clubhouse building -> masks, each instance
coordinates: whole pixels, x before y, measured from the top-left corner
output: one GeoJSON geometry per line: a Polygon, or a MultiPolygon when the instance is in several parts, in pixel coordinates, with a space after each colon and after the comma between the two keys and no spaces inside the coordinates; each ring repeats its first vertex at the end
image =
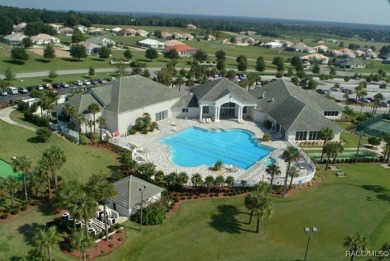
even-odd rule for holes
{"type": "MultiPolygon", "coordinates": [[[[67,103],[75,107],[76,112],[84,114],[87,119],[94,119],[87,109],[91,103],[97,103],[101,111],[95,115],[96,120],[99,116],[105,117],[106,123],[105,128],[111,132],[125,133],[135,124],[135,120],[145,113],[149,113],[153,121],[159,121],[171,117],[176,118],[195,119],[205,123],[212,121],[217,122],[221,120],[234,120],[240,122],[247,120],[258,122],[270,121],[272,125],[270,132],[282,139],[293,141],[319,140],[319,133],[322,128],[329,128],[333,130],[335,140],[339,139],[341,130],[332,120],[341,118],[342,110],[334,101],[327,99],[314,91],[305,90],[285,80],[278,80],[264,86],[258,87],[248,92],[229,80],[224,78],[193,87],[190,94],[185,94],[174,90],[168,87],[138,75],[119,78],[107,85],[90,89],[82,94],[73,97],[64,103],[57,106],[56,111],[60,120],[63,106],[67,103]]],[[[87,127],[83,122],[80,127],[84,132],[87,127]]],[[[76,121],[72,119],[73,124],[77,125],[76,121]]]]}

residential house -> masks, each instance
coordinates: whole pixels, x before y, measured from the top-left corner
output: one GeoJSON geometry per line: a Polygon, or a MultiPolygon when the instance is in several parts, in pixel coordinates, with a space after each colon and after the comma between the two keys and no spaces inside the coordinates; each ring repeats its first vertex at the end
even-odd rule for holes
{"type": "Polygon", "coordinates": [[[56,44],[60,43],[60,39],[56,37],[46,34],[39,34],[31,37],[32,42],[39,45],[46,44],[56,44]]]}
{"type": "Polygon", "coordinates": [[[241,35],[247,35],[247,32],[246,31],[242,31],[238,33],[241,35]]]}
{"type": "Polygon", "coordinates": [[[174,37],[174,39],[181,41],[186,40],[184,36],[181,34],[176,32],[172,34],[172,37],[174,37]]]}
{"type": "Polygon", "coordinates": [[[207,39],[209,42],[213,42],[217,40],[215,36],[211,35],[209,35],[208,34],[207,39]]]}
{"type": "Polygon", "coordinates": [[[321,52],[319,51],[326,52],[329,50],[329,47],[325,45],[321,45],[313,47],[314,48],[316,52],[321,52]]]}
{"type": "Polygon", "coordinates": [[[192,24],[188,24],[187,27],[187,29],[197,29],[197,27],[196,26],[192,24]]]}
{"type": "Polygon", "coordinates": [[[378,54],[370,48],[366,50],[365,53],[366,58],[371,59],[376,59],[378,56],[378,54]]]}
{"type": "Polygon", "coordinates": [[[288,51],[303,52],[304,52],[304,50],[308,47],[303,43],[298,43],[294,44],[290,46],[285,48],[288,51]]]}
{"type": "Polygon", "coordinates": [[[94,43],[92,42],[82,41],[77,44],[83,45],[86,49],[86,54],[89,55],[95,55],[99,54],[99,52],[102,46],[94,43]]]}
{"type": "Polygon", "coordinates": [[[327,39],[326,41],[329,43],[337,43],[338,41],[334,39],[327,39]]]}
{"type": "Polygon", "coordinates": [[[56,31],[57,31],[58,34],[59,32],[59,30],[65,26],[56,24],[53,23],[49,23],[51,24],[47,24],[54,29],[56,31]]]}
{"type": "Polygon", "coordinates": [[[89,27],[88,30],[88,34],[94,35],[97,36],[104,36],[108,34],[107,31],[102,28],[89,27]]]}
{"type": "Polygon", "coordinates": [[[340,55],[344,58],[355,58],[356,56],[355,52],[347,48],[344,48],[339,50],[344,54],[340,55]]]}
{"type": "Polygon", "coordinates": [[[138,29],[136,33],[138,35],[143,37],[147,37],[149,34],[150,33],[142,29],[138,29]]]}
{"type": "Polygon", "coordinates": [[[148,48],[163,49],[165,46],[165,44],[157,40],[149,39],[144,39],[146,40],[138,41],[137,44],[142,47],[148,48]]]}
{"type": "Polygon", "coordinates": [[[167,47],[179,45],[185,45],[184,43],[175,39],[173,40],[169,40],[164,42],[165,47],[167,47]]]}
{"type": "Polygon", "coordinates": [[[312,47],[307,46],[303,48],[303,52],[306,53],[311,53],[311,54],[316,52],[316,50],[312,47]]]}
{"type": "Polygon", "coordinates": [[[330,53],[331,56],[334,57],[338,57],[344,54],[343,53],[343,52],[339,50],[332,50],[330,53]]]}
{"type": "Polygon", "coordinates": [[[250,36],[256,35],[257,34],[256,31],[247,31],[247,35],[250,36]]]}
{"type": "MultiPolygon", "coordinates": [[[[73,97],[64,103],[57,106],[56,109],[57,117],[62,119],[62,108],[65,104],[69,104],[73,106],[77,113],[82,113],[87,119],[92,119],[93,115],[86,110],[91,103],[97,103],[100,109],[100,113],[96,114],[96,118],[101,116],[106,119],[106,123],[105,128],[111,132],[119,131],[119,133],[126,133],[135,123],[136,119],[140,117],[145,113],[149,113],[151,117],[152,121],[158,121],[173,116],[172,111],[173,105],[177,103],[183,94],[157,82],[143,77],[139,75],[121,77],[120,79],[113,81],[108,85],[94,88],[73,97]]],[[[71,121],[77,126],[78,123],[72,117],[71,121]]],[[[85,124],[82,124],[81,129],[86,130],[85,124]]]]}
{"type": "Polygon", "coordinates": [[[165,190],[157,186],[132,175],[115,182],[114,184],[115,192],[116,190],[115,196],[109,198],[105,203],[108,207],[113,210],[118,212],[120,216],[130,217],[136,213],[141,207],[142,203],[144,208],[151,204],[158,202],[161,198],[161,193],[165,190]]]}
{"type": "Polygon", "coordinates": [[[304,55],[306,56],[302,56],[299,58],[303,61],[307,61],[312,62],[316,61],[320,63],[321,64],[327,64],[329,60],[329,58],[328,57],[321,54],[315,53],[314,54],[304,55]]]}
{"type": "Polygon", "coordinates": [[[365,57],[366,56],[366,52],[365,52],[361,50],[355,50],[353,51],[357,58],[358,57],[365,57]]]}
{"type": "Polygon", "coordinates": [[[181,56],[185,56],[190,57],[194,55],[197,50],[197,49],[194,48],[188,45],[184,44],[179,44],[181,45],[177,45],[165,46],[164,52],[166,52],[175,49],[178,53],[181,56]]]}
{"type": "Polygon", "coordinates": [[[110,31],[114,34],[118,34],[121,30],[122,32],[122,28],[116,27],[114,29],[113,27],[110,31]]]}
{"type": "Polygon", "coordinates": [[[184,33],[183,36],[185,40],[193,40],[194,38],[194,36],[193,35],[188,33],[184,33]]]}
{"type": "Polygon", "coordinates": [[[110,39],[103,36],[98,36],[90,38],[89,38],[85,41],[89,42],[94,43],[101,46],[106,46],[115,45],[116,43],[116,42],[110,39]]]}
{"type": "Polygon", "coordinates": [[[263,44],[262,45],[262,46],[273,49],[274,48],[279,48],[283,47],[283,44],[279,42],[275,41],[271,42],[270,42],[263,44]]]}
{"type": "Polygon", "coordinates": [[[6,44],[13,45],[18,45],[22,44],[23,39],[27,37],[22,33],[15,33],[8,35],[2,38],[6,44]]]}
{"type": "Polygon", "coordinates": [[[294,44],[292,42],[285,40],[281,40],[277,42],[280,42],[282,45],[282,47],[286,47],[284,48],[292,46],[294,44]]]}
{"type": "Polygon", "coordinates": [[[23,32],[23,31],[25,28],[27,24],[23,22],[22,22],[18,24],[13,26],[13,32],[18,33],[23,32]]]}
{"type": "Polygon", "coordinates": [[[117,33],[117,35],[122,36],[135,36],[136,32],[137,31],[131,28],[125,28],[127,29],[123,29],[117,33]]]}
{"type": "Polygon", "coordinates": [[[88,27],[84,26],[79,24],[79,25],[74,26],[73,28],[74,30],[78,29],[79,30],[83,33],[86,33],[88,31],[88,27]]]}
{"type": "Polygon", "coordinates": [[[249,45],[253,45],[257,43],[258,41],[257,42],[254,38],[250,37],[248,37],[244,39],[244,42],[248,44],[249,45]]]}
{"type": "Polygon", "coordinates": [[[365,68],[366,66],[366,64],[363,59],[358,58],[354,58],[348,57],[350,58],[346,58],[338,59],[335,64],[339,68],[348,70],[351,69],[358,69],[365,68]]]}
{"type": "Polygon", "coordinates": [[[60,29],[59,28],[58,33],[68,36],[73,34],[74,33],[74,29],[73,29],[69,27],[64,27],[60,29]]]}
{"type": "Polygon", "coordinates": [[[161,33],[161,38],[165,40],[169,40],[172,39],[172,33],[164,31],[162,32],[161,33]]]}

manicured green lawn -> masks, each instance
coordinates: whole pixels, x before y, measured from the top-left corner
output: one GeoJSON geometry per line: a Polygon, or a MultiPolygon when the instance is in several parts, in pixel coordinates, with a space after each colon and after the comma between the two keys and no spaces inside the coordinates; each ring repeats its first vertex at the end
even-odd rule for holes
{"type": "Polygon", "coordinates": [[[25,120],[24,117],[23,113],[17,110],[14,110],[14,111],[10,113],[10,119],[11,119],[16,122],[24,124],[29,126],[36,127],[37,127],[36,125],[25,120]]]}
{"type": "MultiPolygon", "coordinates": [[[[357,148],[358,146],[359,141],[359,137],[357,134],[353,134],[349,132],[341,132],[341,138],[347,143],[343,146],[346,148],[357,148]]],[[[361,140],[361,144],[368,144],[368,141],[366,137],[362,137],[361,140]]]]}
{"type": "Polygon", "coordinates": [[[100,260],[248,260],[302,260],[307,239],[303,231],[304,226],[318,226],[318,232],[310,243],[309,260],[345,260],[345,249],[343,243],[344,237],[357,231],[369,237],[373,249],[379,249],[382,243],[389,240],[388,233],[390,229],[389,210],[389,198],[390,183],[388,178],[389,172],[377,165],[370,164],[359,164],[357,165],[341,165],[340,169],[346,172],[349,177],[339,178],[329,171],[325,182],[318,187],[312,189],[299,191],[286,199],[275,199],[275,208],[274,215],[270,221],[262,224],[260,234],[254,233],[255,224],[248,225],[248,211],[243,206],[243,196],[235,198],[205,200],[182,203],[178,212],[164,224],[158,227],[145,227],[141,235],[137,230],[135,223],[127,222],[128,240],[119,251],[100,260]]]}
{"type": "Polygon", "coordinates": [[[76,145],[54,134],[48,143],[44,143],[36,142],[34,132],[24,129],[20,127],[12,126],[0,120],[0,158],[9,161],[14,155],[28,155],[32,159],[34,166],[38,162],[45,150],[52,145],[58,146],[64,151],[67,158],[67,161],[59,172],[59,175],[63,177],[66,181],[75,177],[84,183],[91,174],[109,173],[109,167],[117,164],[117,154],[104,150],[97,149],[92,147],[76,145]]]}

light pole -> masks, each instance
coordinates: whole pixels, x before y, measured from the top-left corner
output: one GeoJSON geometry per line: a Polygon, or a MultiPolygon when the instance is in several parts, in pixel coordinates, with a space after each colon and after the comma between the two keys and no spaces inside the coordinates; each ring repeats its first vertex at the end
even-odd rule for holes
{"type": "Polygon", "coordinates": [[[144,187],[139,189],[139,190],[141,194],[141,210],[140,225],[140,231],[142,231],[143,215],[143,193],[146,188],[146,186],[142,186],[144,187]]]}
{"type": "Polygon", "coordinates": [[[358,155],[361,143],[361,139],[364,134],[363,132],[358,132],[359,140],[357,150],[355,157],[355,164],[357,163],[358,159],[358,155]]]}
{"type": "Polygon", "coordinates": [[[311,231],[309,227],[305,227],[304,230],[305,232],[308,237],[306,249],[305,254],[304,261],[308,260],[307,259],[308,250],[310,242],[311,236],[313,233],[313,237],[314,236],[318,229],[316,228],[318,227],[312,227],[312,229],[311,231]]]}

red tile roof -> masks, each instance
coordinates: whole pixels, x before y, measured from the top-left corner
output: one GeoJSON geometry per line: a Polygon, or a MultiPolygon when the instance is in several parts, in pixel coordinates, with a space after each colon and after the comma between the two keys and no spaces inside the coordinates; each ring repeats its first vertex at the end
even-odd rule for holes
{"type": "Polygon", "coordinates": [[[174,49],[178,52],[195,51],[196,51],[196,49],[188,45],[184,44],[180,45],[169,46],[165,47],[165,50],[170,50],[174,49]]]}

